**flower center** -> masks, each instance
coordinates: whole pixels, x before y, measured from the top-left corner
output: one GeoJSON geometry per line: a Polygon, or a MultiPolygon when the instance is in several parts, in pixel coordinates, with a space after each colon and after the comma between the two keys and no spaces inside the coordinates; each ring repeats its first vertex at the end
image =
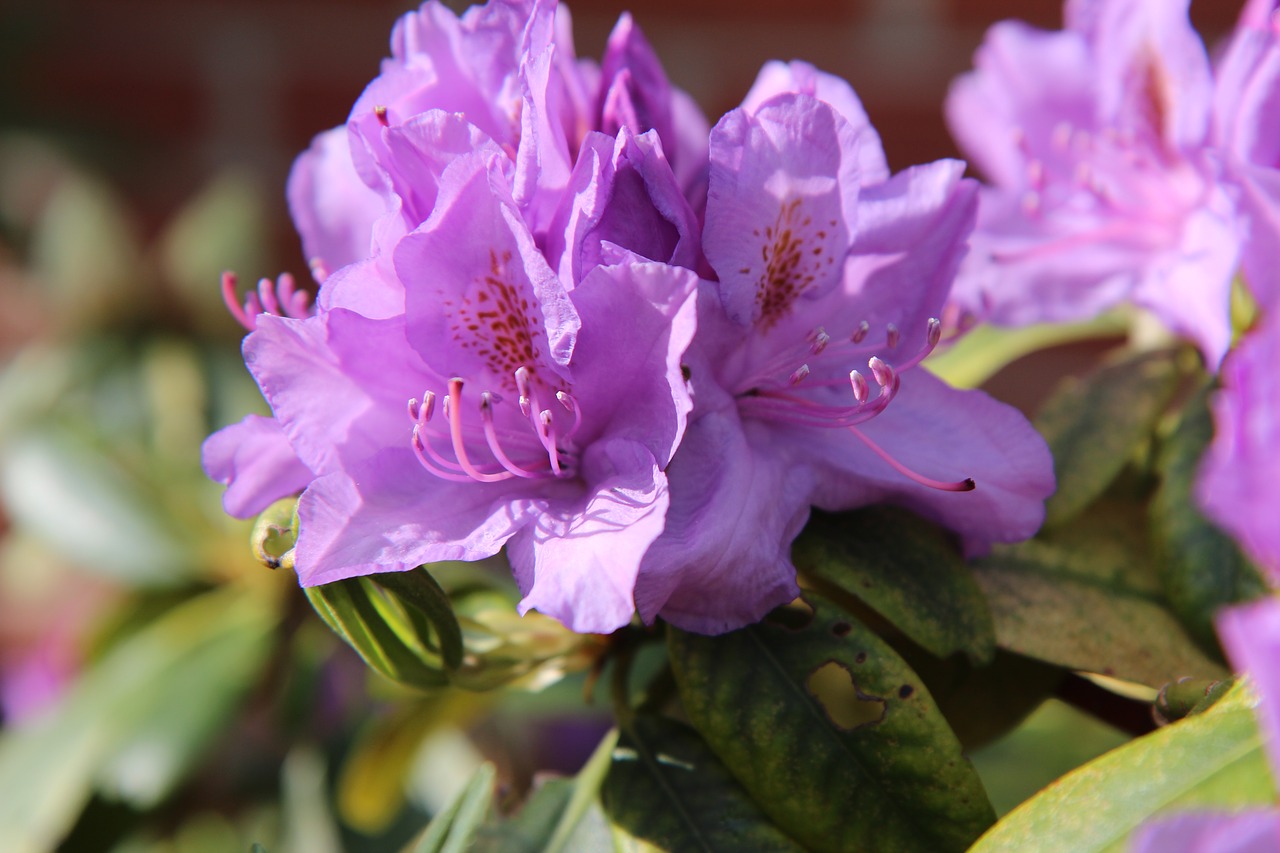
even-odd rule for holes
{"type": "Polygon", "coordinates": [[[901,331],[892,324],[886,324],[883,341],[868,343],[871,327],[865,320],[837,341],[820,326],[810,332],[802,344],[784,350],[742,384],[736,394],[740,415],[796,426],[847,430],[893,468],[919,484],[946,491],[966,491],[974,489],[973,479],[949,482],[928,478],[906,467],[857,428],[886,410],[900,389],[900,373],[919,364],[939,343],[942,327],[940,320],[929,319],[923,346],[896,367],[880,355],[872,354],[866,362],[879,392],[872,398],[871,384],[857,368],[843,372],[850,361],[878,352],[887,355],[901,344],[901,331]],[[813,391],[842,387],[847,382],[853,395],[852,405],[839,405],[829,393],[817,398],[813,391]]]}
{"type": "Polygon", "coordinates": [[[464,379],[450,378],[446,396],[440,399],[441,419],[435,419],[437,394],[426,390],[421,401],[415,398],[408,401],[408,415],[413,422],[412,445],[416,456],[426,470],[443,479],[455,482],[498,482],[518,477],[527,479],[566,478],[574,475],[577,459],[571,441],[581,425],[581,413],[575,398],[564,389],[551,393],[527,366],[521,366],[512,372],[513,385],[518,392],[518,415],[499,395],[487,390],[481,393],[474,413],[466,412],[463,397],[464,379]]]}

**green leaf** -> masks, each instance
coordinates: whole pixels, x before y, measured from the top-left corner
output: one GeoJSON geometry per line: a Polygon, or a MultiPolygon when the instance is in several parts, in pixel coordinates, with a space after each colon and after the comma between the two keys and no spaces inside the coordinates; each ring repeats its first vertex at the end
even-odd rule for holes
{"type": "Polygon", "coordinates": [[[876,507],[838,515],[815,513],[793,548],[793,560],[799,571],[859,598],[923,648],[940,658],[962,651],[975,663],[989,662],[995,650],[994,625],[983,594],[947,532],[903,509],[876,507]]]}
{"type": "Polygon", "coordinates": [[[190,580],[196,557],[165,523],[159,508],[148,504],[137,480],[65,430],[49,428],[47,422],[0,448],[0,499],[16,527],[24,529],[76,564],[132,586],[175,586],[190,580]]]}
{"type": "Polygon", "coordinates": [[[1000,647],[1068,668],[1098,673],[1157,687],[1183,676],[1218,678],[1226,673],[1221,665],[1207,657],[1168,609],[1153,568],[1143,530],[1141,505],[1108,497],[1069,524],[1015,546],[997,547],[990,556],[974,563],[974,575],[988,597],[1000,647]]]}
{"type": "Polygon", "coordinates": [[[514,819],[492,821],[481,827],[474,845],[474,853],[596,853],[609,849],[631,853],[649,853],[657,848],[628,835],[619,827],[611,825],[600,805],[599,794],[606,775],[612,765],[614,750],[618,740],[618,732],[614,730],[608,733],[576,777],[570,780],[556,779],[543,782],[514,819]]]}
{"type": "MultiPolygon", "coordinates": [[[[394,593],[403,602],[409,605],[411,618],[419,614],[426,619],[437,638],[444,663],[449,669],[456,669],[461,665],[463,656],[463,643],[461,630],[449,597],[435,580],[425,569],[420,568],[409,572],[399,573],[381,573],[371,576],[371,580],[394,593]]],[[[417,624],[419,636],[427,636],[421,623],[417,624]]]]}
{"type": "Polygon", "coordinates": [[[1065,776],[1000,820],[972,849],[972,853],[1021,853],[1028,850],[1070,850],[1076,853],[1123,850],[1126,839],[1140,825],[1158,813],[1194,808],[1239,809],[1250,806],[1274,805],[1276,794],[1253,711],[1256,700],[1244,685],[1239,685],[1209,710],[1159,730],[1115,750],[1065,776]]]}
{"type": "Polygon", "coordinates": [[[32,851],[52,849],[71,825],[95,789],[125,800],[140,810],[161,801],[183,777],[262,670],[277,617],[259,592],[228,587],[185,601],[107,650],[51,713],[29,724],[0,733],[0,851],[32,851]]]}
{"type": "Polygon", "coordinates": [[[392,603],[369,579],[360,577],[304,589],[317,612],[374,670],[395,681],[421,689],[430,689],[447,685],[450,681],[441,661],[421,640],[414,625],[397,605],[392,603]]]}
{"type": "Polygon", "coordinates": [[[813,609],[808,621],[776,618],[716,638],[669,630],[669,650],[682,701],[690,721],[759,806],[786,833],[810,849],[963,850],[994,818],[979,780],[922,681],[891,648],[866,627],[815,592],[803,597],[813,609]]]}
{"type": "Polygon", "coordinates": [[[1232,539],[1206,520],[1196,507],[1192,492],[1201,456],[1213,436],[1213,424],[1208,405],[1209,387],[1205,387],[1185,405],[1180,423],[1161,446],[1156,469],[1161,481],[1150,507],[1150,523],[1160,577],[1168,603],[1193,637],[1205,648],[1216,654],[1218,649],[1213,616],[1222,607],[1260,597],[1267,589],[1261,573],[1248,561],[1232,539]]]}
{"type": "Polygon", "coordinates": [[[925,683],[966,752],[990,742],[1011,730],[1052,695],[1067,673],[1062,668],[999,649],[990,663],[975,667],[962,657],[940,660],[908,648],[899,648],[900,652],[925,683]]]}
{"type": "Polygon", "coordinates": [[[1034,422],[1048,443],[1054,458],[1057,490],[1046,504],[1046,526],[1055,526],[1072,518],[1104,493],[1142,442],[1150,436],[1177,389],[1179,374],[1172,351],[1145,352],[1106,367],[1084,380],[1069,380],[1046,404],[1034,422]]]}
{"type": "Polygon", "coordinates": [[[462,853],[470,848],[491,806],[496,772],[493,764],[486,762],[475,773],[464,788],[447,807],[435,816],[411,848],[412,853],[462,853]]]}
{"type": "Polygon", "coordinates": [[[604,808],[609,817],[628,832],[666,850],[693,851],[798,851],[803,850],[768,821],[695,731],[674,721],[641,715],[626,729],[613,753],[612,765],[602,790],[604,808]]]}

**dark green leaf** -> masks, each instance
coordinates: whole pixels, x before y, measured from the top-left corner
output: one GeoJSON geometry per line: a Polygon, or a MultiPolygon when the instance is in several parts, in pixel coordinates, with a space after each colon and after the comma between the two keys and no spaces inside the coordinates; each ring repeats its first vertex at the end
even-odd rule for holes
{"type": "Polygon", "coordinates": [[[695,731],[672,720],[641,715],[623,733],[613,753],[613,763],[602,789],[604,808],[609,817],[632,835],[642,838],[665,850],[694,851],[798,851],[802,849],[768,821],[695,731]]]}
{"type": "Polygon", "coordinates": [[[412,853],[462,853],[470,848],[492,804],[495,767],[486,761],[475,773],[464,788],[445,809],[436,815],[411,848],[412,853]]]}
{"type": "Polygon", "coordinates": [[[979,780],[921,680],[892,649],[864,625],[812,591],[804,596],[814,611],[806,624],[767,621],[717,638],[669,631],[669,650],[683,704],[691,722],[759,806],[786,833],[813,850],[963,850],[994,818],[979,780]]]}
{"type": "Polygon", "coordinates": [[[386,606],[386,600],[379,598],[380,592],[366,578],[353,578],[306,589],[306,594],[316,610],[331,628],[341,635],[373,669],[393,680],[423,689],[443,686],[448,683],[448,676],[429,650],[417,642],[411,625],[400,624],[386,606]]]}
{"type": "Polygon", "coordinates": [[[1078,853],[1123,850],[1126,839],[1136,828],[1156,814],[1192,808],[1236,809],[1274,805],[1276,794],[1253,711],[1255,702],[1246,686],[1240,684],[1209,710],[1158,730],[1110,752],[1062,778],[1006,816],[973,847],[972,853],[1022,853],[1029,850],[1068,850],[1078,853]]]}
{"type": "Polygon", "coordinates": [[[1215,678],[1226,674],[1219,664],[1205,656],[1168,609],[1149,557],[1149,545],[1142,533],[1142,505],[1109,498],[1098,503],[1067,525],[1015,546],[997,547],[992,555],[973,564],[975,576],[988,597],[1000,646],[1012,651],[1069,668],[1113,676],[1157,687],[1183,676],[1215,678]]]}
{"type": "Polygon", "coordinates": [[[1201,646],[1217,654],[1218,647],[1212,617],[1221,607],[1253,599],[1266,592],[1266,584],[1258,570],[1245,558],[1233,540],[1207,521],[1196,508],[1192,492],[1201,456],[1213,435],[1213,424],[1207,402],[1210,388],[1205,388],[1187,403],[1178,426],[1161,447],[1156,467],[1162,481],[1151,504],[1150,521],[1160,578],[1171,608],[1201,646]]]}
{"type": "Polygon", "coordinates": [[[1055,692],[1066,673],[1062,668],[1000,649],[989,664],[974,667],[966,659],[955,657],[943,660],[906,648],[898,650],[923,680],[966,751],[982,746],[1011,730],[1055,692]]]}
{"type": "Polygon", "coordinates": [[[425,568],[419,568],[409,572],[382,573],[371,576],[372,580],[394,593],[403,602],[411,607],[410,615],[419,613],[427,619],[437,638],[445,665],[450,669],[456,669],[462,664],[463,650],[462,634],[449,597],[425,568]]]}
{"type": "Polygon", "coordinates": [[[1046,526],[1058,525],[1073,517],[1105,492],[1137,448],[1151,434],[1177,388],[1179,375],[1172,351],[1142,353],[1106,367],[1084,380],[1070,380],[1052,397],[1036,418],[1036,426],[1046,439],[1054,456],[1057,491],[1046,504],[1046,526]]]}
{"type": "Polygon", "coordinates": [[[962,650],[974,663],[989,662],[995,648],[995,629],[984,596],[952,541],[943,530],[903,509],[876,507],[838,515],[815,513],[793,549],[793,559],[799,571],[859,598],[923,648],[941,658],[962,650]]]}

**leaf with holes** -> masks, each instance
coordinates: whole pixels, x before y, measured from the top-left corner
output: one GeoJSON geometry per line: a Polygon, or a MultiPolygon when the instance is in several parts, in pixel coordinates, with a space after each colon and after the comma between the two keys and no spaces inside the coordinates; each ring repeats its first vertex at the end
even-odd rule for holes
{"type": "Polygon", "coordinates": [[[1084,380],[1069,380],[1044,406],[1034,423],[1049,444],[1053,457],[1058,491],[1046,502],[1046,527],[1067,522],[1106,491],[1140,444],[1153,433],[1156,424],[1175,393],[1179,377],[1173,352],[1147,352],[1110,365],[1084,380]]]}
{"type": "Polygon", "coordinates": [[[1143,533],[1143,505],[1117,498],[1106,498],[1068,524],[1017,546],[997,547],[992,555],[974,563],[975,576],[986,593],[995,619],[998,642],[1005,649],[1066,667],[1109,675],[1157,687],[1183,676],[1218,678],[1225,674],[1223,667],[1200,650],[1168,608],[1150,557],[1150,545],[1143,533]]]}
{"type": "Polygon", "coordinates": [[[963,850],[995,819],[979,779],[922,681],[889,646],[865,626],[817,593],[807,592],[812,613],[792,613],[722,636],[703,636],[670,630],[669,650],[682,701],[691,722],[759,806],[786,833],[813,850],[963,850]]]}
{"type": "Polygon", "coordinates": [[[793,560],[800,572],[859,598],[923,648],[940,658],[962,651],[975,663],[988,663],[995,651],[995,629],[984,596],[952,541],[943,530],[903,509],[876,507],[838,515],[815,513],[793,548],[793,560]]]}
{"type": "Polygon", "coordinates": [[[1161,729],[1114,750],[1066,775],[1007,815],[973,847],[972,853],[1018,853],[1029,850],[1070,850],[1076,853],[1125,850],[1124,842],[1137,827],[1157,813],[1196,808],[1231,810],[1274,803],[1276,795],[1252,707],[1256,702],[1245,685],[1239,685],[1209,710],[1161,729]]]}
{"type": "Polygon", "coordinates": [[[1156,465],[1162,481],[1150,506],[1150,523],[1160,577],[1170,606],[1193,637],[1205,648],[1216,651],[1217,643],[1212,617],[1221,607],[1253,599],[1265,593],[1266,581],[1230,538],[1199,514],[1191,492],[1201,458],[1213,435],[1213,423],[1207,403],[1209,388],[1205,388],[1188,402],[1178,426],[1162,445],[1156,465]]]}
{"type": "Polygon", "coordinates": [[[769,822],[698,734],[684,725],[660,717],[640,716],[621,736],[601,793],[606,813],[627,832],[648,841],[665,850],[696,851],[801,851],[800,847],[769,822]]]}

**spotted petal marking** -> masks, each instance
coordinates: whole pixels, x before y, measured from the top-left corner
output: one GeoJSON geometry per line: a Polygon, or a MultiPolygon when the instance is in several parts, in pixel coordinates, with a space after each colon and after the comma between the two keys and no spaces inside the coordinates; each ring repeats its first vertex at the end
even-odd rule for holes
{"type": "Polygon", "coordinates": [[[450,329],[455,340],[460,347],[486,362],[489,372],[507,391],[516,392],[515,371],[522,367],[533,369],[543,361],[539,341],[543,333],[541,311],[514,281],[508,270],[514,256],[510,252],[489,250],[489,270],[476,278],[471,289],[458,300],[441,297],[450,319],[450,329]]]}
{"type": "Polygon", "coordinates": [[[828,274],[836,259],[828,244],[828,236],[838,223],[833,219],[827,221],[825,227],[816,227],[812,217],[806,211],[801,198],[790,198],[781,205],[775,222],[763,229],[753,229],[753,236],[760,244],[760,265],[741,267],[738,272],[744,276],[757,275],[755,286],[755,301],[759,327],[766,331],[788,314],[797,298],[828,274]]]}

